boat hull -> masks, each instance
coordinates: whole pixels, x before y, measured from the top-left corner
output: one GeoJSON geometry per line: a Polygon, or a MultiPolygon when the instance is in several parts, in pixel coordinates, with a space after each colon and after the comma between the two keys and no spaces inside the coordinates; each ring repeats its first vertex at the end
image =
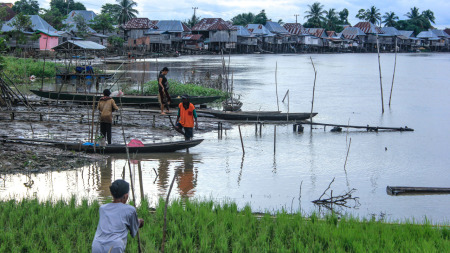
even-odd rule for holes
{"type": "MultiPolygon", "coordinates": [[[[57,100],[66,100],[80,102],[92,102],[94,98],[98,101],[103,95],[102,94],[84,93],[69,93],[63,92],[59,93],[55,91],[51,91],[29,90],[38,96],[45,98],[57,100]]],[[[157,95],[142,96],[132,95],[124,95],[120,97],[113,97],[113,98],[117,104],[132,104],[155,105],[159,105],[158,99],[157,95]]],[[[203,104],[213,102],[216,100],[220,99],[220,96],[193,96],[189,98],[192,104],[203,104]]],[[[182,101],[181,97],[177,96],[172,96],[172,102],[171,106],[178,106],[182,101]]]]}
{"type": "MultiPolygon", "coordinates": [[[[194,147],[201,143],[204,139],[195,140],[172,142],[164,142],[158,143],[146,144],[142,147],[128,147],[129,153],[167,153],[194,147]]],[[[60,142],[62,143],[53,143],[53,145],[66,150],[80,151],[84,152],[93,153],[126,153],[126,145],[122,144],[111,144],[103,147],[98,145],[94,150],[94,146],[87,146],[80,143],[60,142]]]]}
{"type": "Polygon", "coordinates": [[[245,111],[239,112],[229,112],[214,110],[210,110],[208,111],[200,111],[203,113],[209,114],[217,118],[227,120],[250,121],[293,121],[304,120],[308,119],[312,116],[313,117],[317,115],[317,113],[291,113],[269,112],[243,112],[245,111]]]}

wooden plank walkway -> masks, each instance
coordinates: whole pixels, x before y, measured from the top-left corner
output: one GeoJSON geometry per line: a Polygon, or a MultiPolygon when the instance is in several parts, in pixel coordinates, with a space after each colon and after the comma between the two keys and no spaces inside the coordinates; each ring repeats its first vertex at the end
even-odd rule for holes
{"type": "Polygon", "coordinates": [[[387,186],[386,188],[387,194],[396,196],[399,195],[412,195],[431,194],[450,194],[450,188],[434,187],[415,187],[395,186],[387,186]]]}

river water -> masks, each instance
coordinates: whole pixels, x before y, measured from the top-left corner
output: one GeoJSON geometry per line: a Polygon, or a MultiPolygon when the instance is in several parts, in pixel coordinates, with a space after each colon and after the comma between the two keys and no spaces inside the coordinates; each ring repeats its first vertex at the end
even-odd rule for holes
{"type": "MultiPolygon", "coordinates": [[[[197,134],[194,138],[203,138],[205,142],[186,153],[140,155],[132,157],[131,167],[135,178],[136,198],[147,195],[153,204],[167,194],[173,175],[178,172],[171,196],[220,201],[234,201],[241,207],[250,205],[253,211],[301,210],[307,214],[320,209],[310,202],[319,198],[334,178],[330,188],[335,196],[356,188],[352,196],[359,198],[359,205],[349,200],[347,208],[334,206],[336,211],[362,217],[383,217],[388,220],[429,220],[436,223],[449,223],[450,195],[429,195],[391,196],[386,194],[386,186],[450,187],[449,152],[450,87],[446,72],[450,69],[450,54],[398,54],[391,106],[388,105],[394,67],[394,54],[381,54],[381,65],[385,113],[382,112],[377,54],[253,55],[232,55],[230,64],[235,94],[240,95],[244,110],[280,110],[284,112],[307,112],[311,110],[314,76],[311,56],[317,71],[314,111],[319,113],[313,121],[340,124],[403,127],[413,128],[415,132],[369,132],[351,129],[337,134],[318,126],[311,130],[307,125],[303,134],[293,132],[292,125],[263,125],[261,134],[255,134],[255,125],[241,124],[245,156],[242,151],[238,127],[225,131],[221,140],[216,132],[197,134]],[[282,100],[288,89],[290,97],[282,100]]],[[[75,170],[27,175],[6,175],[0,183],[0,198],[4,199],[36,196],[42,199],[68,197],[74,194],[80,197],[101,200],[109,197],[108,187],[113,180],[121,177],[126,161],[124,156],[113,156],[104,162],[75,170]],[[23,184],[31,179],[35,182],[32,188],[26,188],[23,184]]],[[[125,68],[129,77],[134,81],[156,79],[156,69],[167,65],[170,69],[169,78],[184,80],[194,77],[203,78],[207,71],[214,77],[221,71],[222,61],[221,56],[183,56],[178,58],[160,59],[147,59],[145,63],[128,64],[125,68]]],[[[125,179],[129,180],[129,173],[126,167],[125,179]]],[[[167,140],[180,140],[179,136],[167,140]]]]}

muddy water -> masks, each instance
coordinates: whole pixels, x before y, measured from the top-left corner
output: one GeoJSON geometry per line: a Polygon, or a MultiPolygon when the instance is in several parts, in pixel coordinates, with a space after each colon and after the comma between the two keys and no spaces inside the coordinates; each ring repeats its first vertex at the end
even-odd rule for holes
{"type": "MultiPolygon", "coordinates": [[[[296,210],[301,209],[307,213],[319,209],[310,202],[319,198],[334,177],[334,183],[330,186],[334,196],[355,188],[354,197],[359,197],[358,208],[337,208],[341,212],[366,217],[373,216],[396,220],[415,219],[421,221],[426,217],[433,222],[448,222],[448,210],[450,206],[450,195],[390,196],[386,194],[386,186],[414,186],[449,187],[450,175],[448,171],[450,134],[447,127],[450,114],[450,93],[446,73],[450,66],[450,54],[398,54],[396,73],[391,107],[388,106],[394,63],[394,54],[383,54],[381,58],[385,111],[381,114],[380,84],[376,54],[332,54],[328,55],[312,55],[317,71],[314,111],[319,112],[314,121],[340,124],[409,127],[414,128],[415,132],[369,132],[354,130],[332,133],[329,128],[315,127],[312,131],[307,126],[303,134],[293,133],[291,124],[276,127],[276,145],[274,141],[274,125],[263,125],[261,134],[255,134],[255,125],[241,124],[245,151],[243,156],[237,127],[227,130],[219,140],[217,132],[201,132],[194,137],[206,139],[203,143],[186,153],[138,155],[132,158],[131,169],[135,180],[136,196],[147,195],[153,203],[166,194],[173,175],[178,172],[172,196],[237,202],[241,207],[249,203],[254,211],[296,210]],[[349,145],[350,149],[344,170],[344,165],[349,145]]],[[[303,112],[310,110],[314,75],[309,55],[252,55],[248,56],[231,56],[231,68],[234,74],[234,89],[244,103],[243,110],[278,110],[276,92],[277,88],[280,111],[303,112]],[[289,103],[280,101],[289,89],[289,103]],[[277,86],[275,82],[275,65],[277,65],[277,86]]],[[[31,175],[35,183],[30,189],[23,185],[29,178],[25,175],[2,175],[0,182],[0,197],[4,199],[36,195],[43,199],[50,198],[67,197],[73,194],[94,199],[108,198],[108,186],[113,180],[122,176],[126,161],[123,156],[113,156],[103,162],[72,171],[51,172],[31,175]]],[[[166,59],[146,60],[144,79],[155,79],[156,67],[169,66],[169,77],[174,79],[193,78],[201,78],[208,70],[213,76],[220,72],[221,58],[213,56],[198,56],[166,59]]],[[[137,80],[143,77],[143,63],[138,64],[126,74],[137,80]]],[[[125,178],[129,181],[129,172],[126,166],[125,178]]],[[[167,139],[178,140],[178,135],[167,139]]],[[[348,206],[353,207],[354,203],[349,201],[348,206]]]]}

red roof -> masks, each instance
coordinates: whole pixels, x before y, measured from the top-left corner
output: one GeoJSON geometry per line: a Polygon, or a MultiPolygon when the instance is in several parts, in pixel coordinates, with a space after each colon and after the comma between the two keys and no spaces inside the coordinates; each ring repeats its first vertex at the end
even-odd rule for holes
{"type": "Polygon", "coordinates": [[[202,20],[191,28],[192,31],[208,31],[227,30],[236,30],[236,28],[231,25],[227,22],[220,18],[203,18],[202,20]]]}
{"type": "Polygon", "coordinates": [[[147,29],[154,28],[154,24],[147,18],[132,18],[124,25],[123,26],[124,29],[147,29]]]}
{"type": "Polygon", "coordinates": [[[201,34],[187,34],[189,35],[185,35],[183,38],[184,40],[188,40],[195,41],[203,40],[203,35],[201,34]]]}
{"type": "Polygon", "coordinates": [[[450,28],[446,28],[445,30],[444,28],[444,32],[448,34],[449,36],[450,34],[450,28]]]}
{"type": "Polygon", "coordinates": [[[378,27],[373,24],[374,23],[368,22],[359,22],[353,27],[357,27],[360,28],[363,32],[367,34],[367,33],[372,34],[378,33],[379,34],[383,34],[382,30],[378,27]]]}
{"type": "Polygon", "coordinates": [[[292,34],[299,35],[304,33],[304,27],[299,23],[285,23],[283,27],[290,33],[292,34]]]}
{"type": "Polygon", "coordinates": [[[325,29],[321,28],[308,28],[304,31],[309,34],[315,36],[319,38],[321,38],[323,34],[325,31],[325,29]]]}

